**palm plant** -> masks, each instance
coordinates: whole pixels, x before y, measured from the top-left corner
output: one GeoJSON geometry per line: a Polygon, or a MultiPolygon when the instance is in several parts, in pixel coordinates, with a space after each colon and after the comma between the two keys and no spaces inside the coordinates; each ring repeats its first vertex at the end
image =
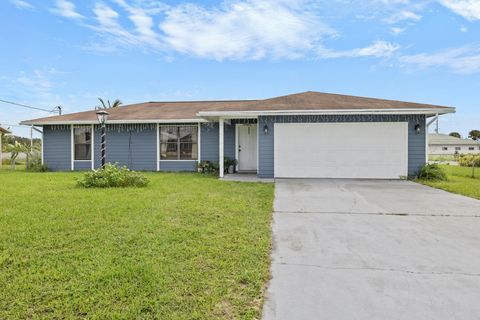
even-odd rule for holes
{"type": "Polygon", "coordinates": [[[112,108],[116,108],[123,104],[122,103],[119,99],[114,100],[112,104],[108,99],[106,102],[101,98],[98,98],[98,99],[102,105],[100,108],[107,109],[112,108]]]}
{"type": "Polygon", "coordinates": [[[6,152],[10,152],[10,156],[11,166],[12,170],[15,170],[15,163],[17,158],[20,154],[21,153],[29,153],[29,148],[23,144],[18,142],[19,141],[16,141],[12,144],[7,144],[6,147],[6,152]]]}

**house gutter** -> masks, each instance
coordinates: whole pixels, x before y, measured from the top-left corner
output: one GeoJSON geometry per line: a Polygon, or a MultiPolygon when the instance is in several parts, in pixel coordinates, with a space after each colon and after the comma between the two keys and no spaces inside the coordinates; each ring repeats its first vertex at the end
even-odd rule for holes
{"type": "Polygon", "coordinates": [[[197,116],[204,118],[223,117],[227,118],[244,117],[273,116],[292,115],[373,115],[378,114],[401,115],[424,115],[431,116],[443,114],[453,113],[457,112],[455,108],[422,108],[408,109],[350,109],[340,110],[336,109],[326,110],[281,110],[249,111],[206,111],[197,113],[197,116]]]}
{"type": "MultiPolygon", "coordinates": [[[[204,119],[150,119],[152,120],[146,119],[148,120],[108,120],[108,124],[144,124],[167,123],[188,123],[209,122],[204,119]]],[[[67,121],[69,120],[61,121],[42,121],[29,120],[20,122],[20,124],[25,125],[34,125],[38,126],[49,125],[89,125],[98,124],[98,120],[75,120],[67,121]]]]}

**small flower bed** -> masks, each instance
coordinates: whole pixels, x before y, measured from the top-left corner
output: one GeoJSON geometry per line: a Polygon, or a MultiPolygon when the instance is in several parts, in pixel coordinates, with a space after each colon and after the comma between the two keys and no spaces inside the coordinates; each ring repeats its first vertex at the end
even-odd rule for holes
{"type": "Polygon", "coordinates": [[[77,181],[77,185],[84,188],[98,188],[121,187],[144,187],[148,185],[149,181],[145,176],[137,172],[129,170],[126,166],[121,167],[117,164],[109,164],[111,163],[105,165],[105,167],[100,169],[87,172],[77,181]]]}

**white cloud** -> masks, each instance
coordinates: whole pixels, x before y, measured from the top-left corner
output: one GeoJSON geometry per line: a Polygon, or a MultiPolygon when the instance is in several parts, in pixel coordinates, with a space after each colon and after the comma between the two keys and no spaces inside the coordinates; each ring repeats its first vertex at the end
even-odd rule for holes
{"type": "Polygon", "coordinates": [[[131,13],[129,17],[136,29],[131,31],[120,24],[120,14],[111,7],[103,3],[96,3],[93,11],[98,24],[90,27],[104,36],[104,43],[97,43],[84,47],[90,50],[104,52],[110,52],[115,50],[119,45],[126,46],[135,46],[145,48],[161,49],[162,47],[159,36],[153,29],[153,18],[148,15],[146,11],[138,8],[131,7],[125,4],[127,11],[131,13]]]}
{"type": "Polygon", "coordinates": [[[411,21],[417,22],[417,21],[421,20],[422,16],[414,12],[407,10],[402,10],[393,14],[388,18],[385,21],[390,24],[395,24],[399,22],[406,21],[406,20],[411,21]]]}
{"type": "Polygon", "coordinates": [[[468,32],[468,28],[462,25],[460,28],[460,31],[466,33],[464,32],[468,32]]]}
{"type": "Polygon", "coordinates": [[[19,76],[15,79],[15,83],[22,85],[32,91],[39,95],[45,96],[50,94],[50,91],[52,87],[52,83],[48,80],[44,73],[38,70],[34,70],[32,74],[28,74],[22,71],[19,76]]]}
{"type": "Polygon", "coordinates": [[[219,8],[208,9],[194,4],[187,4],[174,7],[167,11],[165,20],[159,25],[164,34],[164,40],[168,47],[175,51],[194,56],[219,60],[227,59],[244,60],[255,60],[270,56],[276,58],[296,58],[317,47],[322,39],[334,34],[333,30],[321,22],[320,18],[304,8],[305,1],[269,0],[251,0],[226,2],[219,8]]]}
{"type": "Polygon", "coordinates": [[[480,0],[439,0],[440,3],[451,10],[457,14],[462,16],[466,19],[472,21],[476,20],[480,20],[480,0]]]}
{"type": "Polygon", "coordinates": [[[394,27],[391,28],[391,33],[395,35],[399,35],[403,33],[404,31],[405,33],[406,28],[394,27]]]}
{"type": "Polygon", "coordinates": [[[400,57],[400,62],[406,64],[422,68],[443,67],[449,67],[453,72],[463,74],[471,74],[480,72],[480,47],[467,46],[467,47],[449,49],[437,53],[429,54],[424,53],[420,54],[404,56],[400,57]]]}
{"type": "Polygon", "coordinates": [[[34,7],[33,5],[26,1],[22,0],[10,0],[11,5],[12,4],[19,9],[33,9],[34,7]]]}
{"type": "Polygon", "coordinates": [[[318,52],[322,58],[331,58],[354,57],[370,57],[383,58],[391,56],[401,47],[393,43],[384,41],[376,41],[369,46],[345,51],[334,51],[327,49],[322,49],[318,52]]]}
{"type": "Polygon", "coordinates": [[[54,13],[60,16],[67,18],[76,19],[81,19],[85,17],[76,11],[75,6],[72,2],[65,0],[57,0],[56,3],[56,7],[51,10],[54,13]]]}

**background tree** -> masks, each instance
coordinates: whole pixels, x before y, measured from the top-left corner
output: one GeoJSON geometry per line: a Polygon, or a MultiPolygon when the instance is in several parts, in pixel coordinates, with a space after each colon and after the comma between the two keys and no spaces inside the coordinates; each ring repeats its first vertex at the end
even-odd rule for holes
{"type": "Polygon", "coordinates": [[[448,135],[450,136],[458,138],[461,138],[461,134],[457,132],[452,132],[448,135]]]}
{"type": "Polygon", "coordinates": [[[480,140],[480,130],[471,130],[469,133],[469,138],[473,139],[474,140],[480,140]]]}
{"type": "Polygon", "coordinates": [[[114,101],[112,104],[108,99],[106,103],[102,98],[98,98],[98,99],[102,105],[100,108],[107,109],[112,108],[116,108],[123,104],[122,103],[119,99],[114,100],[114,101]]]}

